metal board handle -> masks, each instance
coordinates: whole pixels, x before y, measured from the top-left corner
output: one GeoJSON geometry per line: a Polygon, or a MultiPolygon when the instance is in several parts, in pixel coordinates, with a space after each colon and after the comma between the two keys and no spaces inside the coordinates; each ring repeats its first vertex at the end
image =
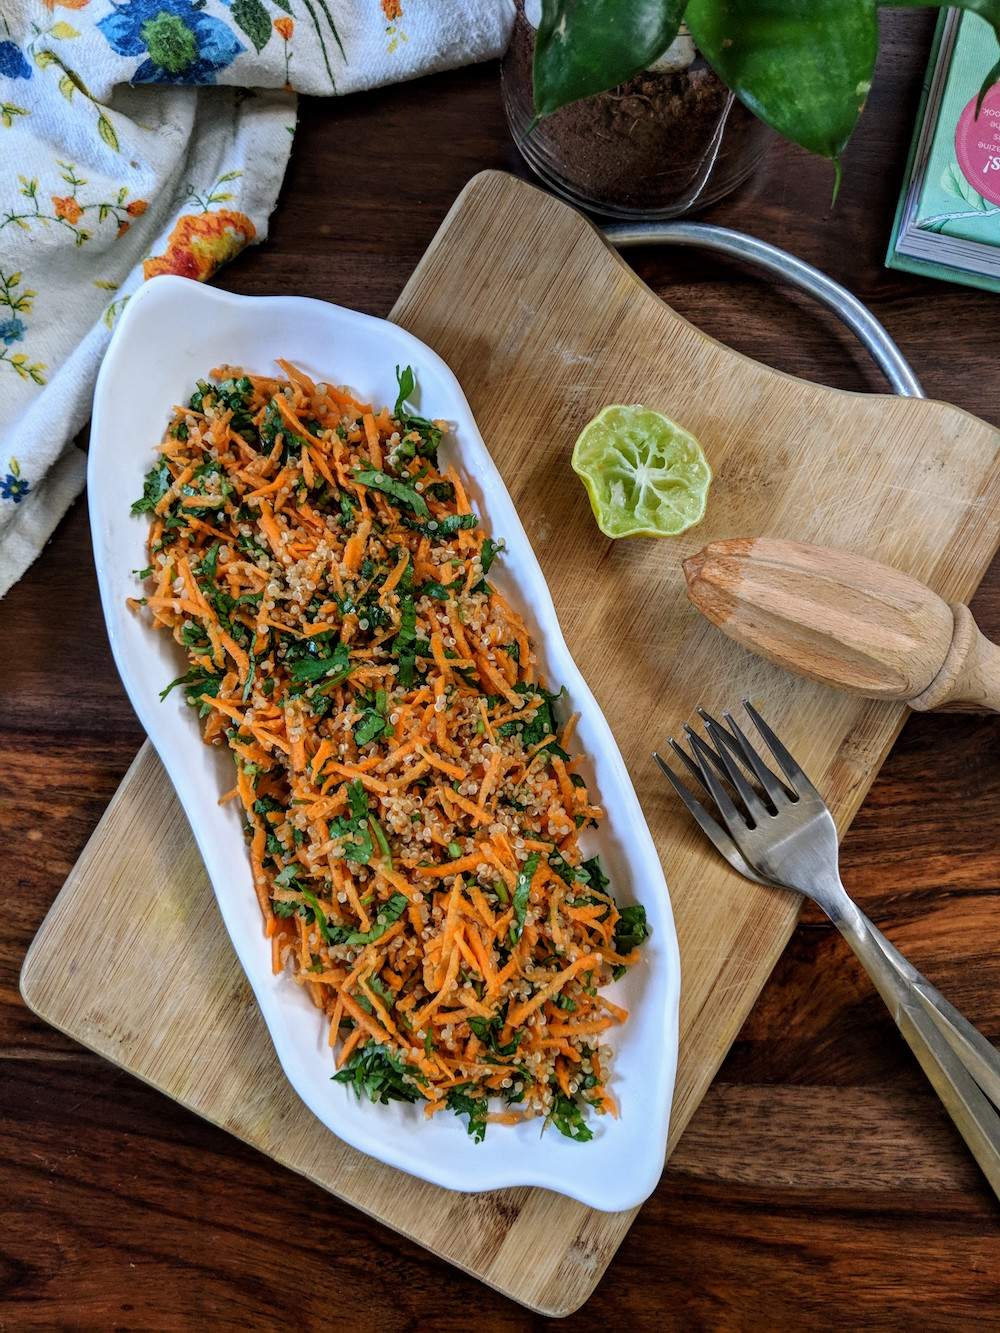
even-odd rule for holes
{"type": "Polygon", "coordinates": [[[621,250],[649,244],[667,244],[712,250],[757,266],[807,293],[833,311],[855,334],[879,366],[893,390],[898,396],[926,398],[917,376],[886,329],[865,305],[844,287],[819,270],[778,247],[741,232],[713,225],[687,222],[612,223],[601,229],[613,247],[621,250]]]}

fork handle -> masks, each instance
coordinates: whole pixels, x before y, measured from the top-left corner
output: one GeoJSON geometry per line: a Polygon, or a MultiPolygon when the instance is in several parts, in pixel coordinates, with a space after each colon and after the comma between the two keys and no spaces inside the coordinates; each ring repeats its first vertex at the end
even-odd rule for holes
{"type": "Polygon", "coordinates": [[[993,1104],[1000,1110],[1000,1051],[986,1038],[924,977],[909,962],[869,920],[869,927],[878,944],[896,968],[912,986],[914,993],[929,1015],[937,1024],[949,1045],[993,1104]]]}
{"type": "Polygon", "coordinates": [[[996,1054],[982,1036],[906,961],[853,903],[832,918],[870,976],[903,1035],[995,1193],[1000,1200],[1000,1117],[974,1075],[986,1072],[988,1089],[997,1092],[996,1054]],[[968,1033],[975,1033],[976,1042],[969,1041],[968,1033]]]}

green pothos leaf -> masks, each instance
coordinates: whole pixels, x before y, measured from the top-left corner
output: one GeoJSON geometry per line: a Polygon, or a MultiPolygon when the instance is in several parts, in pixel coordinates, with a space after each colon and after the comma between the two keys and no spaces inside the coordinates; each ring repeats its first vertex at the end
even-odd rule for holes
{"type": "Polygon", "coordinates": [[[877,20],[875,0],[690,0],[684,16],[697,46],[736,96],[760,119],[801,146],[837,161],[853,130],[871,85],[877,51],[877,20]]]}
{"type": "Polygon", "coordinates": [[[542,0],[542,15],[535,39],[533,82],[535,111],[544,116],[571,102],[607,90],[634,76],[657,58],[676,37],[686,0],[542,0]]]}

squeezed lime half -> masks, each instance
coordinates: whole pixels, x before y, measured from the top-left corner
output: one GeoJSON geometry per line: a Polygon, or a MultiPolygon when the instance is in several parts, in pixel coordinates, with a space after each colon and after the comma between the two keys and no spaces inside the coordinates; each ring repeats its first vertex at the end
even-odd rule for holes
{"type": "Polygon", "coordinates": [[[571,465],[585,485],[599,529],[611,538],[638,536],[674,536],[697,524],[704,516],[712,472],[698,440],[667,417],[641,405],[608,405],[585,426],[574,446],[571,465]]]}

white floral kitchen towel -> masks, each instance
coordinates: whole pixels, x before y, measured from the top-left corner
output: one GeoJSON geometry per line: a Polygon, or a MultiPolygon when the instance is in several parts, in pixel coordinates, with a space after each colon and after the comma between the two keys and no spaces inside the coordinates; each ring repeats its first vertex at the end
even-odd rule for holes
{"type": "Polygon", "coordinates": [[[513,17],[513,0],[0,0],[0,596],[22,575],[84,483],[83,455],[70,443],[87,419],[96,371],[119,313],[139,283],[167,272],[205,280],[246,245],[264,238],[290,152],[295,124],[295,92],[341,94],[496,56],[504,49],[513,17]]]}

